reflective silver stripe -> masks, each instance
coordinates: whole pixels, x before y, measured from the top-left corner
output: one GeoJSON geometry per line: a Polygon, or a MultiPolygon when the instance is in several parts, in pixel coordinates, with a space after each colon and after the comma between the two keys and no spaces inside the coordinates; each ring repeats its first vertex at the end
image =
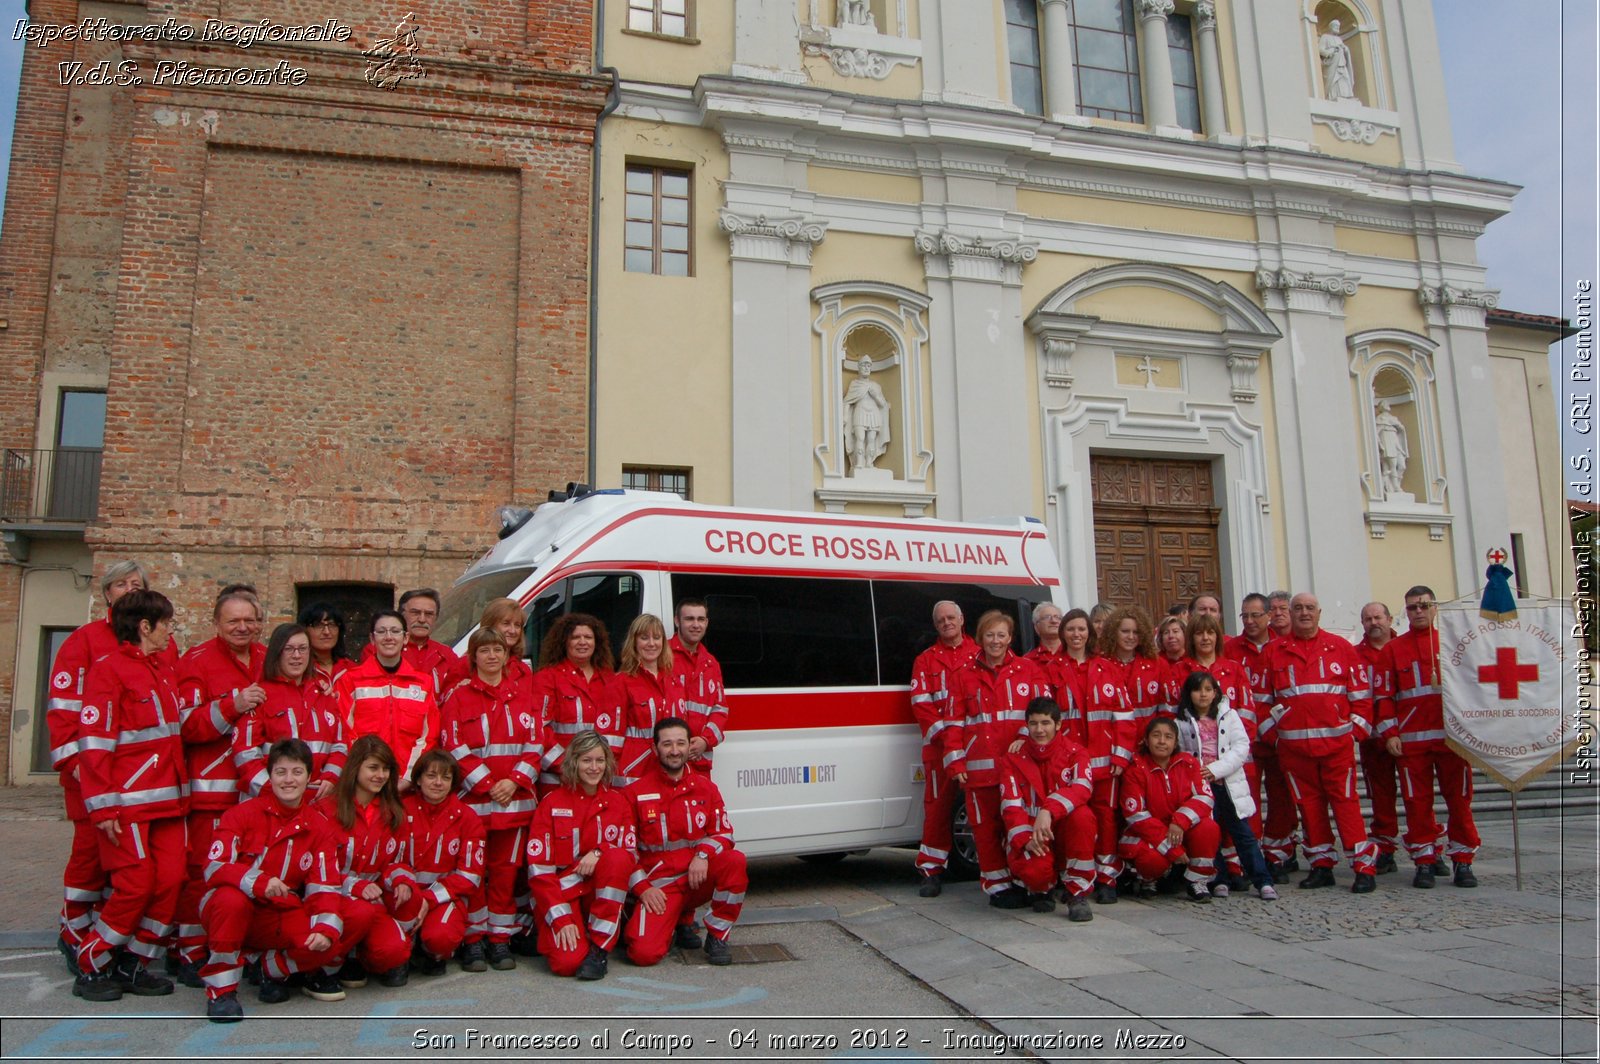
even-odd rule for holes
{"type": "Polygon", "coordinates": [[[1278,689],[1277,694],[1278,698],[1295,697],[1305,695],[1336,694],[1346,693],[1347,689],[1345,685],[1337,684],[1304,684],[1278,689]]]}
{"type": "Polygon", "coordinates": [[[609,887],[602,887],[595,891],[596,898],[621,903],[626,901],[627,897],[626,891],[617,888],[609,887]]]}
{"type": "Polygon", "coordinates": [[[235,793],[238,788],[238,780],[234,779],[196,779],[191,781],[191,790],[196,793],[235,793]]]}
{"type": "Polygon", "coordinates": [[[1430,686],[1418,686],[1399,693],[1395,696],[1396,701],[1404,701],[1442,694],[1442,687],[1430,686]]]}
{"type": "Polygon", "coordinates": [[[338,894],[341,892],[338,886],[331,884],[322,884],[313,883],[305,885],[304,892],[308,898],[313,895],[321,893],[329,893],[338,894]]]}
{"type": "Polygon", "coordinates": [[[256,883],[260,880],[262,870],[258,869],[252,869],[243,875],[240,880],[239,889],[247,895],[254,896],[256,883]]]}
{"type": "Polygon", "coordinates": [[[560,918],[571,915],[572,909],[568,903],[563,902],[550,907],[546,914],[546,920],[547,924],[553,927],[560,918]]]}
{"type": "Polygon", "coordinates": [[[1442,730],[1429,730],[1416,732],[1400,732],[1400,738],[1403,743],[1446,739],[1446,732],[1442,730]]]}
{"type": "Polygon", "coordinates": [[[480,749],[480,757],[518,757],[522,755],[526,748],[525,744],[514,743],[512,744],[489,744],[480,749]]]}
{"type": "Polygon", "coordinates": [[[534,876],[555,874],[558,870],[558,866],[552,865],[529,864],[529,874],[534,876]]]}
{"type": "Polygon", "coordinates": [[[725,933],[730,932],[733,926],[733,922],[708,912],[705,918],[705,923],[708,929],[721,931],[725,933]]]}
{"type": "Polygon", "coordinates": [[[344,928],[342,917],[332,913],[315,915],[312,919],[312,927],[322,926],[332,928],[331,937],[336,940],[342,935],[344,928]]]}
{"type": "Polygon", "coordinates": [[[976,759],[967,761],[967,769],[969,772],[973,771],[990,770],[995,768],[996,762],[992,759],[976,759]]]}
{"type": "Polygon", "coordinates": [[[166,787],[140,791],[124,792],[121,796],[121,805],[130,806],[145,804],[152,804],[163,801],[178,800],[184,795],[185,791],[183,787],[166,787]]]}
{"type": "Polygon", "coordinates": [[[745,893],[741,892],[736,894],[721,890],[713,892],[712,901],[732,905],[742,904],[745,899],[745,893]]]}
{"type": "Polygon", "coordinates": [[[629,727],[625,731],[625,737],[635,739],[651,739],[653,735],[653,729],[629,727]]]}
{"type": "Polygon", "coordinates": [[[618,930],[616,922],[607,920],[600,920],[591,913],[589,920],[589,927],[592,931],[596,931],[606,935],[614,934],[618,930]]]}
{"type": "Polygon", "coordinates": [[[444,873],[433,871],[418,871],[414,873],[414,878],[417,883],[422,886],[431,886],[436,883],[444,873]]]}
{"type": "Polygon", "coordinates": [[[994,719],[991,714],[985,712],[981,712],[976,714],[970,714],[965,717],[965,725],[971,726],[978,724],[983,724],[992,723],[994,719]]]}
{"type": "Polygon", "coordinates": [[[467,882],[474,888],[479,887],[483,881],[479,874],[474,873],[458,872],[462,879],[467,882]]]}
{"type": "Polygon", "coordinates": [[[586,878],[580,874],[573,872],[561,877],[558,881],[558,885],[564,890],[569,890],[581,885],[586,878]]]}
{"type": "Polygon", "coordinates": [[[911,696],[911,704],[918,705],[933,702],[935,699],[934,695],[925,693],[911,696]]]}
{"type": "Polygon", "coordinates": [[[490,773],[488,767],[481,764],[468,773],[461,783],[462,790],[469,790],[488,777],[490,773]]]}
{"type": "Polygon", "coordinates": [[[57,764],[66,759],[79,753],[80,748],[78,742],[72,741],[50,750],[50,756],[53,764],[57,764]]]}
{"type": "Polygon", "coordinates": [[[1334,738],[1349,735],[1352,727],[1349,722],[1334,728],[1290,729],[1279,730],[1279,738],[1289,740],[1299,740],[1325,738],[1334,738]]]}
{"type": "Polygon", "coordinates": [[[550,728],[559,734],[568,735],[574,735],[587,730],[594,730],[593,723],[579,723],[551,722],[550,728]]]}
{"type": "Polygon", "coordinates": [[[61,698],[51,698],[47,704],[47,710],[54,712],[64,712],[76,715],[80,714],[83,704],[81,700],[61,698]]]}

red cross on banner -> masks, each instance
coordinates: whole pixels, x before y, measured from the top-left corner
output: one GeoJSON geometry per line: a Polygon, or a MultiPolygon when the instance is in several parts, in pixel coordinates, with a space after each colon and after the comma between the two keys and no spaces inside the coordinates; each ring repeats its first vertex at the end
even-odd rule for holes
{"type": "Polygon", "coordinates": [[[1507,559],[1507,555],[1505,551],[1499,548],[1493,548],[1488,551],[1486,556],[1491,565],[1503,565],[1507,559]]]}
{"type": "Polygon", "coordinates": [[[1502,700],[1514,700],[1518,698],[1519,684],[1538,682],[1539,670],[1537,664],[1519,665],[1517,651],[1515,647],[1501,647],[1496,650],[1495,665],[1478,667],[1478,683],[1496,683],[1498,697],[1502,700]]]}

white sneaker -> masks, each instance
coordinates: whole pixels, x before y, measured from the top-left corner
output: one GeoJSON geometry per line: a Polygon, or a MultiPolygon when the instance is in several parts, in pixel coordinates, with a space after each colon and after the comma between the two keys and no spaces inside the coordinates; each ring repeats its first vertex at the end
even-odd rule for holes
{"type": "Polygon", "coordinates": [[[1209,889],[1213,896],[1220,899],[1227,899],[1230,895],[1230,887],[1225,883],[1217,883],[1209,889]]]}
{"type": "Polygon", "coordinates": [[[1278,894],[1273,885],[1269,883],[1256,888],[1256,892],[1259,898],[1264,901],[1274,901],[1278,900],[1278,894]]]}

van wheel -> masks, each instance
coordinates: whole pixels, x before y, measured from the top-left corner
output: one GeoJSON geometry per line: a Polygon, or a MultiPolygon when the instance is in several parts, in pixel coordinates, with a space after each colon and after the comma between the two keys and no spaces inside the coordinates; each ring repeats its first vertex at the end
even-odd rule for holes
{"type": "Polygon", "coordinates": [[[953,843],[947,863],[945,877],[950,880],[967,881],[977,879],[979,872],[976,847],[963,794],[959,795],[952,818],[953,843]]]}
{"type": "Polygon", "coordinates": [[[831,852],[815,853],[799,855],[799,859],[804,862],[817,865],[832,865],[840,863],[849,855],[849,851],[835,851],[831,852]]]}

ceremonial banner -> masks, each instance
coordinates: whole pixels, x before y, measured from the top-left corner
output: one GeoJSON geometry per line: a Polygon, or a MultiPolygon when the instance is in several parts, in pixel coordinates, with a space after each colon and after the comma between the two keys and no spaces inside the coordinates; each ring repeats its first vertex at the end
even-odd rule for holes
{"type": "Polygon", "coordinates": [[[1479,599],[1473,597],[1440,604],[1437,617],[1446,737],[1451,748],[1513,792],[1560,763],[1578,744],[1579,719],[1565,708],[1562,690],[1576,682],[1577,647],[1572,637],[1573,613],[1568,603],[1545,599],[1517,599],[1515,609],[1490,619],[1481,615],[1479,599]]]}

